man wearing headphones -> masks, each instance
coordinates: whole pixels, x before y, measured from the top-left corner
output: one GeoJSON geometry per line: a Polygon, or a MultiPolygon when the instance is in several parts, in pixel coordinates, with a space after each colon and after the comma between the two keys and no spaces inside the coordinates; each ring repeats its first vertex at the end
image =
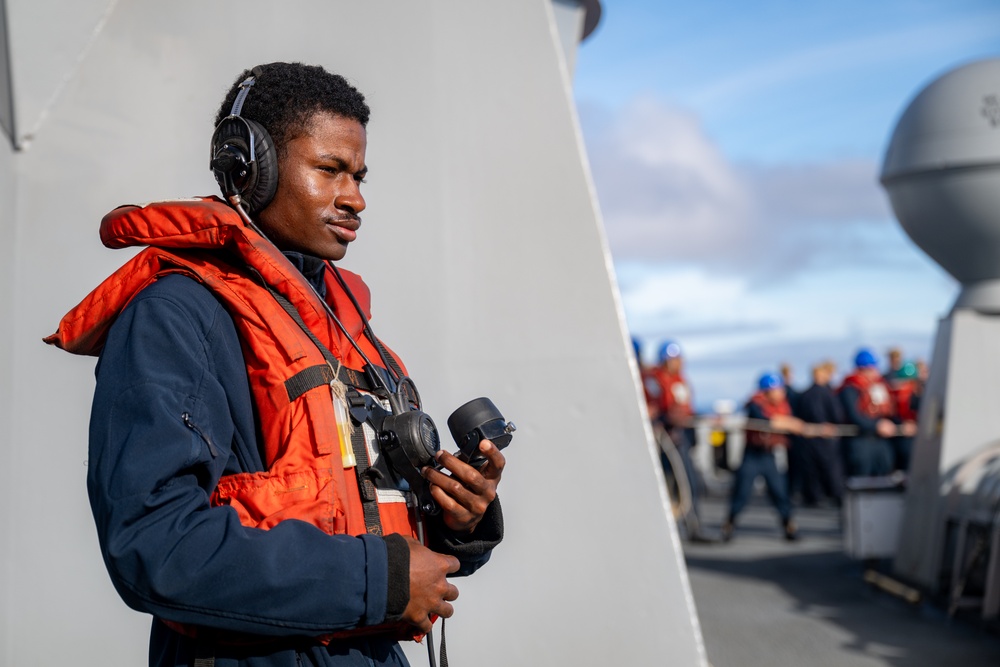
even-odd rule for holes
{"type": "Polygon", "coordinates": [[[485,563],[502,537],[502,518],[496,494],[505,459],[490,439],[478,444],[484,462],[477,467],[443,451],[404,476],[383,453],[406,437],[391,430],[390,421],[419,413],[419,397],[400,360],[375,336],[369,323],[369,294],[359,277],[335,267],[360,232],[369,110],[362,95],[340,76],[302,64],[271,63],[240,74],[219,110],[211,163],[225,196],[118,208],[102,221],[101,238],[108,247],[148,246],[68,314],[48,341],[75,353],[100,355],[91,423],[88,488],[105,562],[117,590],[129,606],[153,615],[149,663],[163,666],[406,665],[398,640],[418,638],[430,630],[434,617],[451,617],[458,590],[445,576],[469,574],[485,563]]]}

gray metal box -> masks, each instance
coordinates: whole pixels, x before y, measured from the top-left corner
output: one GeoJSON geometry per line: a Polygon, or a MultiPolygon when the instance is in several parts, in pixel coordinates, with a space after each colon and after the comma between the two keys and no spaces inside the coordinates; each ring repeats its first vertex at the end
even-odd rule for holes
{"type": "Polygon", "coordinates": [[[843,507],[844,550],[849,557],[856,559],[890,558],[894,556],[898,545],[903,516],[904,494],[899,486],[891,485],[883,478],[873,478],[866,480],[856,478],[849,481],[843,507]]]}

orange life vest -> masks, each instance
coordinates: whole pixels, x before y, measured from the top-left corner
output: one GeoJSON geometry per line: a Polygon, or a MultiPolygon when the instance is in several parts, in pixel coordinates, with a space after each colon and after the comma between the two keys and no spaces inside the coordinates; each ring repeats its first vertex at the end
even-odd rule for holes
{"type": "Polygon", "coordinates": [[[659,408],[662,414],[671,425],[685,425],[693,415],[692,394],[688,384],[680,374],[671,374],[661,367],[653,370],[653,376],[659,387],[659,408]]]}
{"type": "Polygon", "coordinates": [[[855,372],[844,379],[840,392],[845,387],[853,387],[858,391],[857,408],[859,412],[868,417],[874,419],[891,417],[893,409],[888,388],[881,379],[871,379],[859,372],[855,372]]]}
{"type": "MultiPolygon", "coordinates": [[[[787,446],[789,440],[787,435],[756,430],[748,427],[745,431],[746,445],[750,447],[766,448],[768,449],[787,446]]],[[[764,392],[756,392],[750,401],[760,409],[765,419],[770,420],[779,415],[790,416],[792,412],[788,400],[784,399],[778,403],[771,402],[764,392]]]]}
{"type": "MultiPolygon", "coordinates": [[[[243,525],[267,529],[288,518],[308,521],[328,534],[358,535],[368,532],[416,536],[415,518],[406,494],[393,489],[377,489],[377,510],[380,528],[366,520],[357,476],[347,451],[354,453],[338,425],[332,381],[335,373],[348,384],[360,383],[364,361],[326,312],[318,296],[295,267],[271,243],[246,226],[235,211],[216,197],[118,208],[102,219],[101,238],[107,247],[148,246],[107,279],[62,319],[57,332],[44,340],[75,354],[100,355],[110,326],[135,295],[161,276],[177,272],[199,281],[221,301],[233,318],[242,346],[250,386],[258,413],[266,471],[223,476],[211,498],[213,504],[232,507],[243,525]],[[289,302],[315,337],[327,348],[344,368],[332,369],[320,349],[262,282],[289,302]],[[302,378],[322,378],[302,385],[302,378]]],[[[361,317],[336,279],[326,271],[327,302],[369,359],[380,358],[374,344],[364,336],[361,317]]],[[[340,272],[368,318],[370,295],[361,278],[344,270],[340,272]]],[[[371,463],[376,455],[371,427],[364,427],[371,463]]]]}

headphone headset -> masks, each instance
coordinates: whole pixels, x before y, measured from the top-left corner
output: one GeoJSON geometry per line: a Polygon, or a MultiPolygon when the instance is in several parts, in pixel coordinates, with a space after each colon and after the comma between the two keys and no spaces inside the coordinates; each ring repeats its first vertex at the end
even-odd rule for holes
{"type": "Polygon", "coordinates": [[[210,167],[226,199],[238,198],[235,203],[241,204],[250,215],[264,209],[273,198],[277,189],[278,175],[277,155],[273,142],[267,131],[259,123],[241,116],[242,107],[250,90],[262,73],[262,68],[258,66],[251,69],[251,75],[239,85],[239,90],[229,115],[222,120],[214,131],[211,142],[210,167]]]}

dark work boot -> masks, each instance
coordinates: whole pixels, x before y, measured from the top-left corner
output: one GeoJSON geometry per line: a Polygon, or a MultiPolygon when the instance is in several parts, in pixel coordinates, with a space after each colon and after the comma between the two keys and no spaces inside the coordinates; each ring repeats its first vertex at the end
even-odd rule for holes
{"type": "Polygon", "coordinates": [[[720,539],[724,542],[729,542],[732,538],[734,530],[734,520],[730,517],[723,522],[720,528],[720,539]]]}
{"type": "Polygon", "coordinates": [[[799,539],[797,527],[795,523],[792,519],[788,519],[783,523],[784,537],[787,541],[795,541],[799,539]]]}

